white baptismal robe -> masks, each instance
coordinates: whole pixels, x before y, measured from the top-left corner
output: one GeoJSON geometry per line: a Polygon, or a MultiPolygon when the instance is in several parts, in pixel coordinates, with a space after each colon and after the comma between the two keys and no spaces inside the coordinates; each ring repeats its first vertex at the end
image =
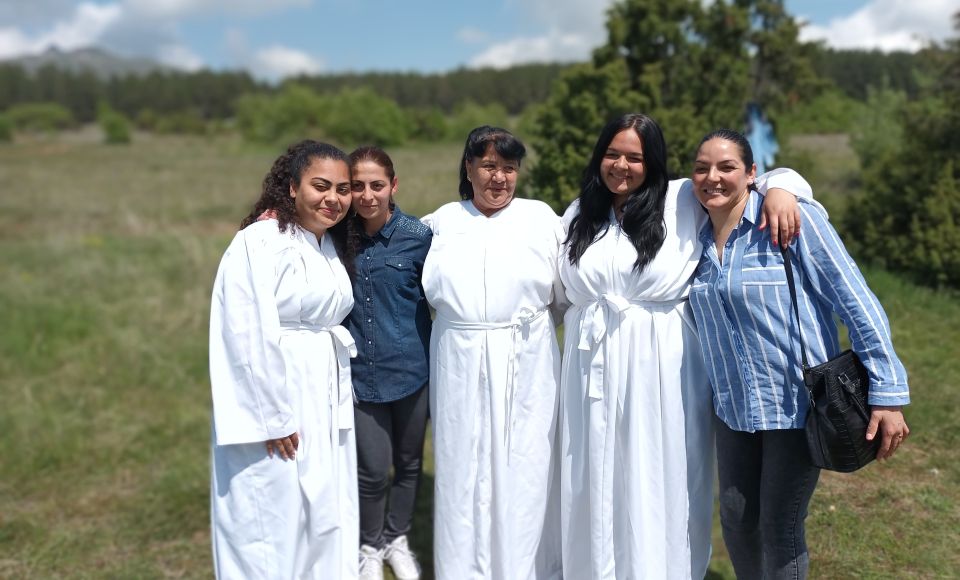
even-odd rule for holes
{"type": "Polygon", "coordinates": [[[213,454],[211,502],[212,536],[215,568],[218,578],[266,578],[285,579],[356,578],[358,571],[359,535],[355,444],[349,359],[356,351],[351,335],[339,324],[354,305],[350,281],[328,235],[318,238],[297,226],[283,234],[274,219],[257,222],[238,232],[221,261],[214,288],[211,312],[210,366],[213,401],[213,454]],[[295,432],[301,437],[294,461],[268,457],[264,441],[285,437],[295,432]]]}
{"type": "Polygon", "coordinates": [[[558,468],[555,457],[556,425],[558,406],[559,353],[550,307],[557,287],[557,256],[562,230],[558,216],[543,202],[515,198],[506,208],[487,218],[469,201],[447,204],[425,219],[435,233],[424,267],[423,284],[427,299],[437,311],[431,338],[431,401],[435,462],[435,570],[439,579],[491,579],[518,580],[560,577],[558,468]]]}
{"type": "MultiPolygon", "coordinates": [[[[576,267],[569,263],[566,246],[561,249],[560,275],[570,307],[566,312],[561,390],[561,505],[564,578],[583,579],[703,578],[710,558],[714,457],[712,421],[712,395],[688,301],[690,281],[703,252],[698,232],[710,220],[694,195],[690,180],[670,181],[664,210],[665,239],[657,255],[640,274],[633,268],[637,253],[611,212],[609,229],[585,251],[576,267]]],[[[805,197],[811,197],[809,186],[796,172],[777,170],[757,180],[762,193],[769,187],[781,187],[805,197]]],[[[573,202],[562,219],[567,228],[578,211],[578,202],[573,202]]]]}

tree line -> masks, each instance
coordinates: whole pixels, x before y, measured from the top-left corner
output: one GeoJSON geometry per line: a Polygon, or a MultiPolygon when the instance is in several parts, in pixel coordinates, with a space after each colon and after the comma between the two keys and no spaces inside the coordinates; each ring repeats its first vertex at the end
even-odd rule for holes
{"type": "MultiPolygon", "coordinates": [[[[690,157],[704,131],[718,127],[742,128],[747,103],[759,104],[776,126],[782,144],[796,133],[847,132],[863,167],[861,192],[852,197],[850,219],[837,224],[856,254],[934,285],[960,287],[960,42],[956,39],[914,54],[832,50],[798,40],[799,24],[786,12],[782,0],[736,0],[708,3],[697,0],[619,0],[608,9],[607,42],[595,49],[588,63],[531,65],[504,70],[458,70],[443,74],[385,73],[302,76],[272,87],[239,72],[157,73],[100,80],[88,73],[72,73],[47,67],[30,76],[14,64],[0,67],[0,141],[13,130],[50,125],[52,130],[98,118],[109,140],[124,142],[123,118],[133,119],[140,127],[155,131],[202,132],[217,123],[230,123],[249,140],[278,143],[307,133],[346,143],[369,142],[395,146],[411,139],[460,139],[478,124],[513,124],[537,153],[526,189],[560,211],[578,194],[580,172],[601,126],[609,119],[628,110],[648,113],[662,124],[669,147],[669,171],[675,176],[686,175],[690,157]]],[[[960,13],[953,18],[960,32],[960,13]]]]}
{"type": "MultiPolygon", "coordinates": [[[[180,117],[171,127],[189,129],[190,123],[232,119],[236,116],[238,98],[243,95],[273,95],[282,93],[291,85],[304,86],[319,94],[337,94],[346,89],[366,88],[406,109],[450,114],[466,103],[502,106],[509,115],[519,115],[531,105],[547,100],[556,79],[575,64],[531,64],[502,69],[461,69],[439,74],[424,74],[412,72],[375,72],[301,76],[288,79],[278,86],[256,81],[248,73],[235,71],[164,72],[99,78],[92,72],[75,72],[48,65],[31,74],[15,63],[1,63],[0,68],[0,112],[18,104],[46,102],[56,103],[67,109],[75,123],[94,122],[102,102],[136,122],[141,115],[146,126],[160,118],[180,117]]],[[[866,87],[885,79],[889,88],[914,96],[919,89],[914,73],[923,54],[814,49],[812,67],[816,75],[832,83],[845,95],[861,101],[866,100],[866,87]]]]}
{"type": "MultiPolygon", "coordinates": [[[[857,256],[935,286],[960,288],[960,39],[955,39],[908,59],[900,54],[887,55],[872,73],[878,75],[857,94],[842,80],[819,73],[817,67],[829,61],[835,74],[854,76],[851,70],[869,61],[799,42],[797,22],[785,11],[782,0],[740,0],[706,3],[695,0],[622,0],[611,7],[607,20],[608,42],[594,50],[592,60],[563,72],[548,100],[537,108],[526,127],[537,155],[529,189],[560,212],[579,194],[581,170],[605,121],[631,110],[648,113],[661,123],[668,145],[668,169],[673,176],[688,176],[691,158],[703,133],[718,127],[742,128],[747,104],[758,103],[779,128],[778,137],[784,144],[791,133],[823,127],[824,119],[831,119],[835,130],[849,133],[862,168],[862,185],[853,196],[847,218],[836,224],[857,256]],[[908,75],[893,74],[909,59],[915,69],[908,75]]],[[[960,34],[960,11],[954,17],[955,28],[960,34]]]]}

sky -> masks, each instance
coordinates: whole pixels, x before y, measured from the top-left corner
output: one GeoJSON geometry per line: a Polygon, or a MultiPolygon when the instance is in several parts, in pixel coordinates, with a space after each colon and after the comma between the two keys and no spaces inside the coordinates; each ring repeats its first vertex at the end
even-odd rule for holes
{"type": "MultiPolygon", "coordinates": [[[[518,63],[587,60],[591,49],[605,41],[606,9],[614,0],[494,0],[463,2],[439,0],[0,0],[0,60],[39,53],[53,46],[66,50],[96,46],[124,56],[148,57],[179,69],[245,69],[261,80],[274,81],[293,74],[380,71],[444,72],[461,67],[508,67],[518,63]]],[[[954,37],[951,14],[960,10],[960,0],[785,0],[788,11],[807,23],[802,30],[802,40],[821,40],[833,47],[915,51],[928,43],[954,37]]]]}

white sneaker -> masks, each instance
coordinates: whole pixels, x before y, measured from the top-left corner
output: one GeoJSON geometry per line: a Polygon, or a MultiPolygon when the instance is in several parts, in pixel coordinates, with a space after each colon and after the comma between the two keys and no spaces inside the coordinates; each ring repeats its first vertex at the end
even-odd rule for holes
{"type": "Polygon", "coordinates": [[[383,569],[383,551],[374,548],[368,545],[364,545],[360,547],[359,580],[384,580],[383,569]]]}
{"type": "Polygon", "coordinates": [[[388,562],[397,580],[419,580],[421,571],[415,555],[409,548],[406,536],[399,536],[385,547],[383,556],[388,562]]]}

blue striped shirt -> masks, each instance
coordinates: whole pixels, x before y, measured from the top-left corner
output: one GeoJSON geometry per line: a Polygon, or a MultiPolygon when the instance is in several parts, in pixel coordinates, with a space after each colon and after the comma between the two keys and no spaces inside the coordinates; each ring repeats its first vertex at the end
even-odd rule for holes
{"type": "MultiPolygon", "coordinates": [[[[802,381],[798,335],[780,249],[771,243],[769,233],[758,229],[763,198],[752,191],[742,218],[724,246],[722,265],[719,259],[711,225],[708,221],[699,235],[704,249],[689,296],[712,389],[716,413],[731,429],[749,432],[803,427],[809,403],[802,381]]],[[[804,340],[810,365],[820,364],[839,354],[838,330],[833,315],[837,314],[849,330],[852,347],[866,367],[870,376],[869,401],[871,405],[903,405],[909,403],[906,371],[894,351],[887,316],[820,207],[800,201],[803,224],[802,234],[793,243],[791,253],[804,340]]]]}

